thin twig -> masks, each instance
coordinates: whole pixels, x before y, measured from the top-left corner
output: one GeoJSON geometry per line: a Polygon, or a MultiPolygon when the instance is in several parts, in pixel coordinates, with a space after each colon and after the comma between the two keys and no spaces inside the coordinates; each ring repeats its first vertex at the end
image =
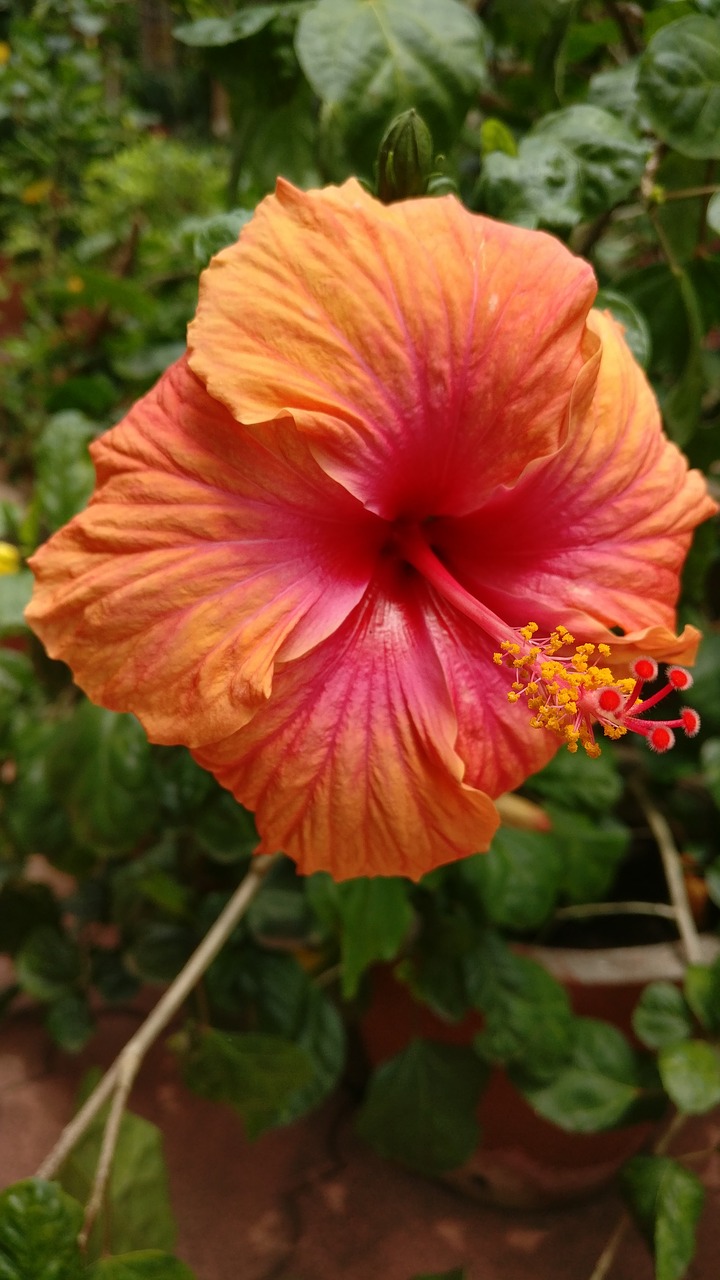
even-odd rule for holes
{"type": "Polygon", "coordinates": [[[670,827],[665,818],[652,803],[640,783],[636,781],[631,785],[642,808],[659,850],[678,929],[688,964],[702,963],[703,956],[701,942],[688,899],[680,856],[675,844],[670,827]]]}
{"type": "Polygon", "coordinates": [[[617,3],[617,0],[606,0],[604,7],[610,16],[616,23],[620,31],[626,51],[631,57],[635,57],[642,52],[642,43],[634,31],[621,3],[617,3]]]}
{"type": "Polygon", "coordinates": [[[611,1236],[602,1252],[589,1280],[606,1280],[619,1248],[631,1223],[631,1219],[627,1213],[623,1212],[611,1236]]]}
{"type": "Polygon", "coordinates": [[[250,870],[196,950],[147,1018],[133,1035],[74,1118],[65,1127],[54,1147],[38,1169],[37,1177],[51,1179],[89,1127],[105,1103],[121,1085],[125,1070],[130,1071],[129,1063],[135,1063],[130,1082],[151,1046],[167,1025],[220,950],[259,889],[269,869],[278,859],[280,854],[255,856],[250,870]]]}
{"type": "Polygon", "coordinates": [[[78,1240],[81,1250],[85,1248],[96,1219],[102,1207],[114,1156],[126,1103],[136,1075],[141,1063],[141,1058],[137,1052],[131,1054],[126,1052],[121,1055],[115,1091],[104,1132],[90,1196],[86,1205],[84,1221],[78,1240]]]}
{"type": "Polygon", "coordinates": [[[572,905],[559,908],[554,913],[554,919],[566,919],[621,915],[646,915],[676,920],[676,911],[674,907],[667,904],[641,901],[623,901],[619,902],[602,902],[572,905]]]}

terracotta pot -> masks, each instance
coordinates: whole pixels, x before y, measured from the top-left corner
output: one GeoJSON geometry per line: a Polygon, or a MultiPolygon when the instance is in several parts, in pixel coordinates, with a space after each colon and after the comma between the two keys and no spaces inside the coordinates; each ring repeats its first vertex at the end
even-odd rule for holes
{"type": "MultiPolygon", "coordinates": [[[[608,1184],[623,1163],[651,1140],[658,1126],[647,1122],[595,1134],[568,1134],[537,1115],[500,1068],[494,1068],[478,1109],[483,1141],[469,1161],[446,1179],[482,1202],[524,1208],[551,1206],[582,1198],[608,1184]]],[[[663,944],[592,951],[518,946],[520,953],[541,964],[566,987],[575,1014],[604,1019],[632,1037],[631,1014],[646,983],[657,980],[681,981],[684,965],[679,944],[663,944]]],[[[361,1022],[361,1034],[370,1063],[377,1065],[401,1051],[414,1036],[449,1044],[468,1045],[483,1025],[480,1014],[470,1014],[458,1023],[447,1023],[414,999],[405,985],[396,980],[390,965],[375,970],[371,1003],[361,1022]]],[[[709,963],[720,953],[719,939],[703,938],[704,962],[709,963]]]]}

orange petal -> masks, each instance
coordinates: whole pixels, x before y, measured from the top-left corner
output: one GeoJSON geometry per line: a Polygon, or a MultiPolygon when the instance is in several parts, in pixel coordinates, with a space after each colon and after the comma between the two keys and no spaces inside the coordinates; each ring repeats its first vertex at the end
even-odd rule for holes
{"type": "Polygon", "coordinates": [[[153,741],[196,745],[232,734],[270,694],[274,660],[295,658],[330,635],[363,596],[376,558],[379,522],[320,470],[290,422],[274,424],[273,452],[215,403],[181,360],[118,426],[93,445],[99,485],[90,507],[42,547],[32,561],[37,586],[26,616],[52,656],[68,662],[78,683],[92,699],[111,709],[136,713],[153,741]]]}
{"type": "Polygon", "coordinates": [[[303,193],[280,180],[276,194],[264,200],[237,243],[218,254],[202,277],[198,313],[189,331],[190,365],[209,389],[243,423],[263,422],[290,412],[323,467],[373,510],[388,518],[462,513],[477,507],[497,486],[514,482],[530,459],[554,452],[562,439],[569,395],[588,354],[584,321],[596,288],[592,270],[551,237],[470,214],[453,197],[418,199],[383,207],[352,180],[341,187],[303,193]]]}
{"type": "Polygon", "coordinates": [[[560,622],[583,640],[611,643],[614,650],[627,649],[628,659],[646,651],[662,661],[691,662],[699,635],[691,626],[678,638],[674,634],[681,570],[695,526],[716,510],[701,472],[690,470],[680,450],[664,436],[655,396],[626,345],[619,327],[609,316],[592,311],[589,324],[602,343],[579,377],[565,442],[555,455],[531,464],[515,487],[494,496],[483,509],[465,519],[438,521],[432,539],[442,550],[445,562],[465,586],[515,627],[535,620],[546,635],[560,622]],[[588,379],[595,393],[588,399],[581,384],[588,379]],[[628,633],[620,639],[610,633],[613,627],[628,633]]]}
{"type": "Polygon", "coordinates": [[[395,591],[385,583],[372,592],[334,636],[305,657],[278,670],[272,698],[245,727],[225,741],[195,750],[194,757],[255,813],[263,851],[283,850],[295,859],[304,874],[326,869],[338,880],[361,875],[406,875],[415,880],[435,866],[487,848],[499,818],[490,798],[463,783],[464,767],[454,747],[458,726],[439,662],[431,643],[419,603],[402,585],[395,591]]]}

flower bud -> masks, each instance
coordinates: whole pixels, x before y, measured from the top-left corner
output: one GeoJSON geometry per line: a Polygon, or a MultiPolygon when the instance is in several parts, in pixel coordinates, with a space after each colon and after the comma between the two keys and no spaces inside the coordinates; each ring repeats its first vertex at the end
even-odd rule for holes
{"type": "Polygon", "coordinates": [[[378,152],[377,173],[377,189],[379,198],[386,204],[420,195],[425,192],[433,158],[432,137],[426,125],[416,110],[412,108],[394,118],[384,135],[378,152]]]}

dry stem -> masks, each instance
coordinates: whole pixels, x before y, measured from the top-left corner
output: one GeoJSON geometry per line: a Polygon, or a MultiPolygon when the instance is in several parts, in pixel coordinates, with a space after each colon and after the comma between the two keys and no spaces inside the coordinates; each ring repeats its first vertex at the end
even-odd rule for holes
{"type": "Polygon", "coordinates": [[[85,1244],[100,1207],[110,1173],[124,1108],[136,1075],[148,1051],[208,968],[251,903],[271,866],[281,855],[256,856],[249,871],[194,953],[150,1014],[127,1043],[80,1110],[64,1129],[54,1147],[38,1170],[37,1177],[52,1178],[89,1127],[107,1100],[113,1096],[80,1240],[81,1244],[85,1244]]]}

